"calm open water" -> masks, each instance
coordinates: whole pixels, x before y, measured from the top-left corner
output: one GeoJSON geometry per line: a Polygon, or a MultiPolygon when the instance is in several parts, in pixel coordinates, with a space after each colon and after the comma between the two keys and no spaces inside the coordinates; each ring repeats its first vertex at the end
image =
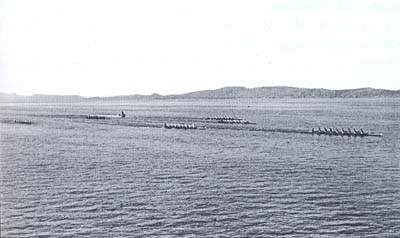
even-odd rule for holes
{"type": "Polygon", "coordinates": [[[267,100],[137,101],[133,102],[57,104],[0,104],[1,155],[1,237],[246,237],[400,237],[400,147],[400,99],[275,99],[267,100]],[[382,138],[351,138],[336,136],[316,136],[301,134],[248,131],[245,126],[240,130],[218,129],[196,130],[182,130],[155,128],[165,122],[199,122],[203,117],[224,115],[244,118],[257,123],[257,128],[308,129],[319,126],[334,127],[353,127],[384,134],[382,138]],[[102,120],[89,120],[79,115],[94,114],[116,114],[122,110],[129,116],[124,119],[102,120]],[[5,122],[14,119],[34,121],[33,126],[5,122]]]}

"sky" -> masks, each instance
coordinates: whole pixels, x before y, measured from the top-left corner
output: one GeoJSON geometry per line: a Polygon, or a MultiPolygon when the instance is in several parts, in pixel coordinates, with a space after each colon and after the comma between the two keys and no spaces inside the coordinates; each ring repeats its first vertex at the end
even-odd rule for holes
{"type": "Polygon", "coordinates": [[[263,86],[287,86],[336,89],[369,87],[400,90],[400,1],[381,0],[377,1],[359,0],[329,1],[307,0],[265,0],[261,1],[209,0],[196,1],[190,0],[115,0],[111,1],[97,0],[0,0],[0,92],[15,93],[23,95],[40,94],[69,94],[87,96],[104,96],[138,94],[173,94],[232,86],[258,87],[263,86]]]}

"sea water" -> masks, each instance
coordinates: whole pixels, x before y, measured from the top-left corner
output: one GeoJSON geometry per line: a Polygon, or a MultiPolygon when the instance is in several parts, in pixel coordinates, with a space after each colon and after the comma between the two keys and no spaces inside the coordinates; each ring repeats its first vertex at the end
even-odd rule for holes
{"type": "Polygon", "coordinates": [[[28,103],[0,104],[1,153],[1,237],[263,237],[400,237],[400,168],[399,164],[400,118],[400,99],[228,99],[224,100],[174,100],[91,102],[69,104],[57,103],[28,103]],[[307,129],[320,127],[345,128],[350,127],[383,134],[382,138],[368,137],[362,138],[254,131],[248,130],[247,125],[229,125],[236,130],[214,128],[201,119],[211,116],[228,116],[241,118],[258,123],[253,127],[271,129],[307,129]],[[208,126],[207,130],[179,130],[161,128],[163,123],[193,123],[208,126]],[[127,115],[125,119],[91,120],[84,118],[89,114],[116,114],[123,110],[127,115]],[[25,120],[35,122],[31,125],[12,123],[13,120],[25,120]]]}

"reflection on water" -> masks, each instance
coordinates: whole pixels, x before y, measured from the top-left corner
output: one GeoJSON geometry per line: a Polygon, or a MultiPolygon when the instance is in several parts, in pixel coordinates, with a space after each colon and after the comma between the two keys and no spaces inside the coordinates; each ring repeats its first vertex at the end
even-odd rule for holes
{"type": "Polygon", "coordinates": [[[14,119],[35,121],[33,125],[1,123],[1,237],[96,237],[169,236],[282,237],[400,237],[400,191],[399,136],[400,100],[394,99],[314,100],[233,101],[168,101],[96,104],[27,104],[1,105],[1,119],[14,119]],[[135,123],[187,122],[209,116],[231,115],[257,122],[256,127],[304,129],[320,126],[355,127],[384,133],[384,138],[362,138],[332,137],[239,130],[170,130],[152,127],[133,127],[135,123]],[[64,116],[103,113],[114,113],[124,110],[129,117],[104,122],[87,120],[78,116],[64,116]]]}

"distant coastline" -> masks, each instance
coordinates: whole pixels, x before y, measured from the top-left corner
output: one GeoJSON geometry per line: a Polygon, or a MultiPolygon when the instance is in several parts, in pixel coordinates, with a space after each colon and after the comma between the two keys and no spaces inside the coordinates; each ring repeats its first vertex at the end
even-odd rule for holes
{"type": "Polygon", "coordinates": [[[112,101],[135,100],[152,100],[175,99],[221,99],[244,98],[263,98],[267,99],[278,98],[383,98],[387,97],[389,98],[400,97],[400,90],[394,90],[367,88],[336,90],[332,90],[320,88],[303,88],[279,86],[280,87],[259,87],[255,88],[237,87],[228,87],[212,90],[197,91],[188,93],[171,95],[161,95],[157,94],[147,95],[127,95],[104,97],[86,97],[75,95],[52,95],[38,94],[30,96],[21,96],[16,94],[0,93],[0,102],[74,102],[97,101],[112,101]]]}

